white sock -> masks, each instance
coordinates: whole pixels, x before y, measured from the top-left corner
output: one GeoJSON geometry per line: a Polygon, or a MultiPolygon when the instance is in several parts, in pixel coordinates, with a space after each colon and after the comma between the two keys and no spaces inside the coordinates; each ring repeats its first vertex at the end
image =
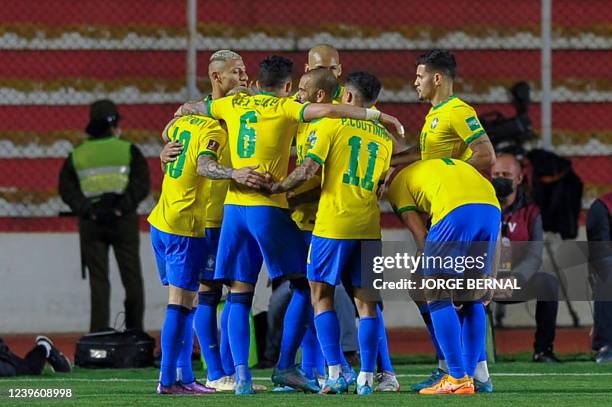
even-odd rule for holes
{"type": "Polygon", "coordinates": [[[357,384],[361,386],[367,384],[371,386],[373,386],[374,375],[373,372],[366,372],[360,371],[360,372],[357,378],[357,384]]]}
{"type": "Polygon", "coordinates": [[[46,357],[47,359],[50,355],[51,349],[51,345],[46,341],[40,341],[36,344],[42,346],[46,349],[46,357]]]}
{"type": "Polygon", "coordinates": [[[439,360],[438,363],[438,368],[442,370],[447,373],[448,373],[448,366],[446,360],[439,360]]]}
{"type": "Polygon", "coordinates": [[[329,378],[330,380],[334,380],[338,379],[341,372],[341,365],[339,364],[335,365],[332,365],[328,367],[329,374],[329,378]]]}
{"type": "Polygon", "coordinates": [[[478,362],[475,372],[474,377],[475,379],[481,382],[486,382],[489,378],[489,374],[487,362],[485,359],[484,361],[482,361],[478,362]]]}

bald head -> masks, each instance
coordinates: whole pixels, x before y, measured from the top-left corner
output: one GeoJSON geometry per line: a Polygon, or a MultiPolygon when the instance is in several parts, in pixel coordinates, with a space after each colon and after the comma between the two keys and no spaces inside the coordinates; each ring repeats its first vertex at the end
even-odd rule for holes
{"type": "Polygon", "coordinates": [[[330,45],[324,44],[320,44],[310,48],[308,55],[308,62],[305,66],[305,72],[320,68],[324,68],[329,70],[338,78],[341,74],[342,70],[338,51],[330,45]]]}

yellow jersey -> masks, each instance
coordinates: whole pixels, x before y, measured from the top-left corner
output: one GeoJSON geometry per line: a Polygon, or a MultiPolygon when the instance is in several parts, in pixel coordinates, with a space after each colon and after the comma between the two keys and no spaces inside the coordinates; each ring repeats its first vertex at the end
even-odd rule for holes
{"type": "MultiPolygon", "coordinates": [[[[296,147],[297,153],[296,166],[300,166],[303,162],[306,155],[312,146],[315,135],[314,125],[319,120],[308,123],[302,123],[299,125],[298,132],[296,136],[296,147]]],[[[292,218],[301,231],[312,231],[314,227],[317,210],[318,206],[318,202],[310,202],[301,204],[295,207],[292,213],[292,218]]],[[[321,177],[316,175],[294,190],[294,194],[298,195],[316,188],[320,187],[321,183],[321,177]]]]}
{"type": "Polygon", "coordinates": [[[182,236],[201,237],[205,236],[206,206],[209,197],[204,193],[205,179],[197,174],[197,161],[199,156],[208,155],[218,159],[218,152],[226,145],[227,134],[217,121],[202,116],[188,115],[180,118],[168,129],[168,140],[177,141],[184,146],[182,153],[177,159],[166,166],[162,187],[162,192],[158,202],[148,218],[149,223],[163,232],[182,236]]]}
{"type": "Polygon", "coordinates": [[[489,204],[499,208],[499,204],[492,184],[486,179],[471,165],[460,160],[447,158],[424,160],[418,161],[400,170],[391,182],[387,194],[387,198],[397,213],[413,210],[425,213],[432,217],[432,225],[434,225],[455,208],[468,204],[489,204]]]}
{"type": "Polygon", "coordinates": [[[424,160],[436,158],[455,158],[465,161],[472,156],[472,152],[468,145],[472,141],[486,133],[481,124],[474,109],[456,96],[451,96],[449,99],[431,108],[427,115],[420,137],[421,158],[424,160]]]}
{"type": "Polygon", "coordinates": [[[344,239],[377,239],[381,238],[380,215],[376,192],[379,183],[389,169],[392,152],[392,142],[385,128],[377,122],[351,119],[332,119],[326,118],[316,123],[315,132],[310,150],[306,155],[323,166],[322,190],[313,235],[327,238],[344,239]]]}
{"type": "MultiPolygon", "coordinates": [[[[206,206],[206,228],[220,228],[222,223],[223,213],[223,206],[229,186],[230,180],[221,179],[215,180],[205,178],[204,194],[208,198],[206,206]]],[[[225,167],[231,167],[229,152],[226,145],[226,147],[219,151],[219,157],[218,162],[225,167]]]]}
{"type": "MultiPolygon", "coordinates": [[[[230,152],[230,161],[233,168],[258,165],[258,172],[268,172],[277,180],[281,180],[287,176],[289,158],[292,141],[303,118],[302,114],[306,104],[302,104],[289,97],[282,98],[266,92],[252,96],[242,93],[214,100],[208,103],[208,116],[225,121],[228,131],[228,148],[230,152]]],[[[287,208],[286,194],[277,194],[271,195],[231,182],[226,198],[225,203],[246,206],[271,206],[287,208]]]]}

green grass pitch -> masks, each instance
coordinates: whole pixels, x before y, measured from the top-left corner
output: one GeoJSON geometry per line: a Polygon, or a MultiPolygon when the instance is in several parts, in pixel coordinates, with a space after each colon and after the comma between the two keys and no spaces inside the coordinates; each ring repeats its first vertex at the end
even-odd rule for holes
{"type": "MultiPolygon", "coordinates": [[[[505,406],[558,406],[610,405],[612,401],[612,365],[597,365],[593,362],[571,362],[558,365],[544,365],[525,362],[502,362],[490,366],[495,392],[489,395],[461,396],[420,396],[409,391],[409,384],[419,380],[429,374],[433,365],[422,364],[398,365],[396,369],[402,388],[401,394],[377,393],[369,397],[359,397],[353,394],[339,395],[274,394],[269,392],[248,396],[237,397],[232,394],[224,393],[202,396],[158,396],[154,393],[158,371],[153,368],[134,370],[102,370],[76,369],[71,375],[62,375],[45,372],[43,376],[0,379],[0,406],[65,405],[110,406],[225,406],[255,407],[296,406],[312,407],[323,406],[433,406],[453,406],[457,405],[474,406],[496,405],[505,406]],[[23,399],[9,398],[9,389],[32,388],[36,389],[67,388],[72,389],[73,397],[69,399],[23,399]]],[[[269,385],[270,370],[253,370],[253,375],[257,383],[269,385]]]]}

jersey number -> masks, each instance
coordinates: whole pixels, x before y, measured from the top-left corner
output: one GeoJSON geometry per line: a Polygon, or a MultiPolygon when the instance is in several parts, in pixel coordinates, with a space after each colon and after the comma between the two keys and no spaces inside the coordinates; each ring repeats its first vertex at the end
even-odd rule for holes
{"type": "Polygon", "coordinates": [[[254,128],[247,126],[251,123],[257,123],[257,116],[255,111],[248,111],[240,117],[240,128],[238,136],[238,144],[237,148],[238,156],[242,158],[249,158],[255,153],[256,136],[256,132],[254,128]]]}
{"type": "Polygon", "coordinates": [[[167,167],[167,171],[168,175],[172,178],[179,178],[182,174],[188,148],[191,136],[190,132],[184,129],[177,138],[177,134],[179,130],[178,126],[174,130],[172,139],[178,142],[183,145],[183,149],[181,154],[176,160],[169,163],[167,167]]]}
{"type": "MultiPolygon", "coordinates": [[[[358,186],[360,183],[360,179],[357,174],[358,164],[362,141],[361,137],[355,136],[350,138],[348,143],[351,148],[351,152],[348,172],[343,175],[343,183],[358,186]]],[[[365,177],[361,181],[361,188],[372,191],[374,187],[373,176],[379,146],[378,143],[371,142],[366,145],[369,153],[365,177]]]]}

